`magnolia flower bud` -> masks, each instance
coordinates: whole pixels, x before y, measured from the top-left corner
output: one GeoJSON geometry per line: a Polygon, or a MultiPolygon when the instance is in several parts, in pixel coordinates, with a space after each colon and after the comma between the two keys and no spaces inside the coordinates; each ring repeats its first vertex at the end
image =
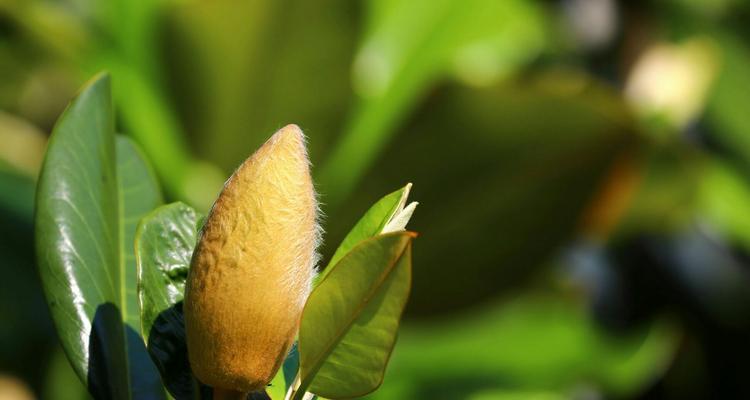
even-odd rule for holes
{"type": "Polygon", "coordinates": [[[219,390],[245,392],[260,390],[273,378],[286,356],[297,332],[302,310],[310,291],[316,257],[315,251],[320,235],[317,220],[317,202],[311,178],[303,133],[296,125],[288,125],[277,132],[258,150],[240,166],[230,178],[209,213],[193,256],[187,283],[184,308],[189,359],[193,372],[200,381],[219,390]]]}

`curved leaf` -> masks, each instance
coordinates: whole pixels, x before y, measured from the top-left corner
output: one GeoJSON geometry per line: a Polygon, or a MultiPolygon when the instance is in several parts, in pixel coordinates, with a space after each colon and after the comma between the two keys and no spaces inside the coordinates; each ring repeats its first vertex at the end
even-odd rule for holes
{"type": "Polygon", "coordinates": [[[306,391],[331,399],[358,397],[374,390],[382,383],[384,371],[394,344],[400,318],[408,297],[411,281],[411,241],[416,234],[409,232],[397,232],[382,235],[366,240],[352,249],[330,272],[311,294],[304,309],[299,334],[300,368],[300,385],[296,399],[306,391]]]}
{"type": "Polygon", "coordinates": [[[51,138],[38,186],[35,223],[37,256],[44,289],[63,347],[77,374],[95,398],[163,398],[163,391],[156,371],[147,356],[140,336],[133,241],[137,220],[162,201],[158,185],[145,161],[133,143],[127,138],[115,135],[109,76],[101,75],[88,85],[61,116],[51,138]]]}
{"type": "Polygon", "coordinates": [[[138,298],[141,305],[141,320],[144,336],[148,338],[155,321],[163,312],[183,300],[184,285],[193,252],[197,239],[199,216],[194,209],[178,201],[158,208],[142,219],[138,227],[136,241],[136,254],[139,284],[138,289],[138,298]]]}
{"type": "Polygon", "coordinates": [[[182,203],[173,203],[156,209],[141,221],[136,236],[136,255],[138,270],[138,298],[140,303],[142,329],[147,340],[149,353],[159,369],[166,385],[172,395],[178,398],[192,398],[194,384],[187,357],[182,309],[185,282],[197,236],[198,228],[201,219],[194,209],[182,203]]]}
{"type": "Polygon", "coordinates": [[[100,75],[87,85],[61,116],[51,136],[38,184],[35,220],[35,238],[38,264],[47,300],[64,349],[76,373],[95,397],[130,398],[124,331],[119,306],[121,302],[120,243],[118,185],[115,164],[114,122],[109,79],[107,75],[100,75]]]}
{"type": "Polygon", "coordinates": [[[387,195],[382,198],[371,207],[356,224],[347,235],[337,249],[326,267],[316,279],[316,282],[320,282],[338,262],[342,258],[353,248],[362,241],[370,238],[382,233],[387,224],[391,221],[398,212],[404,208],[411,188],[411,182],[405,186],[387,195]]]}

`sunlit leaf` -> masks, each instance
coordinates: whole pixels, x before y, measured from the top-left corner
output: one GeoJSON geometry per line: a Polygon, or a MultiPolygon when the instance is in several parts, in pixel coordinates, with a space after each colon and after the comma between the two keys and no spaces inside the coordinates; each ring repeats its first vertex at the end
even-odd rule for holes
{"type": "Polygon", "coordinates": [[[138,315],[135,297],[135,269],[132,240],[136,222],[142,215],[161,201],[158,188],[145,162],[132,144],[125,138],[115,138],[109,76],[100,75],[88,84],[59,119],[49,143],[37,190],[35,222],[37,258],[45,292],[63,347],[75,371],[95,398],[160,398],[162,393],[157,375],[145,354],[137,325],[123,324],[138,315]]]}
{"type": "Polygon", "coordinates": [[[411,187],[411,183],[404,187],[385,196],[371,207],[350,231],[339,246],[326,267],[320,275],[316,278],[316,282],[320,281],[329,273],[333,266],[353,248],[362,241],[370,238],[382,233],[384,229],[389,222],[397,213],[401,209],[403,209],[411,187]]]}
{"type": "Polygon", "coordinates": [[[381,384],[387,363],[395,342],[399,321],[408,297],[411,281],[411,244],[414,234],[410,232],[397,232],[374,237],[359,244],[336,264],[327,276],[310,295],[303,312],[299,336],[300,366],[300,391],[306,390],[321,396],[334,399],[361,396],[374,390],[381,384]]]}
{"type": "Polygon", "coordinates": [[[60,118],[51,136],[38,184],[35,222],[37,258],[44,289],[63,347],[79,378],[84,382],[95,397],[129,398],[128,369],[124,332],[120,309],[124,279],[121,273],[118,181],[116,176],[114,122],[109,80],[108,76],[100,76],[87,85],[60,118]]]}

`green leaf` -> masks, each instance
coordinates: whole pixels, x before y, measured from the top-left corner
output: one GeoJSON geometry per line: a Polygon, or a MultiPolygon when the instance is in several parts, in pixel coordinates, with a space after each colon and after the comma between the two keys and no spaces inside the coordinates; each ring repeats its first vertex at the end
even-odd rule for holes
{"type": "Polygon", "coordinates": [[[183,299],[185,281],[197,238],[199,216],[194,209],[178,201],[158,208],[142,219],[138,228],[136,240],[136,249],[139,283],[138,290],[141,307],[141,319],[144,336],[148,338],[155,321],[163,313],[183,299]]]}
{"type": "Polygon", "coordinates": [[[119,202],[115,160],[114,122],[109,77],[101,74],[87,85],[61,116],[52,134],[38,184],[35,223],[35,238],[38,264],[47,300],[63,347],[79,378],[84,382],[95,397],[130,398],[124,330],[120,310],[122,285],[120,253],[119,202]]]}
{"type": "Polygon", "coordinates": [[[382,235],[366,240],[355,247],[337,263],[327,276],[310,295],[303,312],[299,335],[300,367],[300,386],[298,396],[307,391],[323,397],[335,399],[357,397],[373,391],[381,384],[386,365],[395,342],[399,321],[408,297],[411,281],[411,240],[415,237],[413,232],[397,232],[382,235]]]}
{"type": "Polygon", "coordinates": [[[316,278],[316,282],[320,282],[338,262],[342,258],[353,248],[362,241],[370,238],[382,233],[387,224],[395,217],[399,210],[403,210],[405,204],[412,184],[407,184],[406,186],[383,197],[371,207],[350,231],[339,246],[326,267],[320,275],[316,278]]]}
{"type": "Polygon", "coordinates": [[[140,306],[138,301],[137,288],[137,269],[134,248],[136,229],[141,218],[163,202],[155,175],[146,163],[141,152],[131,140],[125,136],[117,135],[116,140],[117,162],[117,171],[119,180],[120,208],[120,217],[122,233],[121,240],[122,255],[124,259],[124,274],[125,290],[123,294],[122,312],[126,323],[137,332],[141,332],[140,306]]]}
{"type": "Polygon", "coordinates": [[[158,371],[148,356],[141,331],[140,307],[137,294],[137,271],[134,247],[136,229],[141,218],[163,202],[156,177],[138,147],[128,137],[116,135],[117,168],[120,217],[119,221],[121,245],[120,249],[121,265],[120,269],[122,286],[121,293],[122,299],[120,305],[123,319],[126,324],[125,330],[130,376],[130,383],[133,398],[147,398],[152,395],[163,399],[163,391],[158,371]]]}
{"type": "Polygon", "coordinates": [[[148,341],[149,353],[156,364],[170,393],[179,398],[192,398],[194,384],[187,357],[182,309],[185,282],[193,250],[197,241],[198,229],[201,218],[192,208],[182,203],[173,203],[158,208],[144,218],[139,225],[136,237],[136,254],[139,280],[138,291],[141,313],[142,329],[148,341]]]}
{"type": "Polygon", "coordinates": [[[157,374],[145,353],[143,342],[139,334],[133,239],[136,224],[143,214],[161,202],[158,186],[141,154],[127,138],[115,136],[110,81],[108,75],[100,75],[85,87],[59,119],[49,143],[37,190],[35,229],[37,258],[45,294],[64,349],[76,373],[95,398],[161,398],[163,393],[157,374]]]}

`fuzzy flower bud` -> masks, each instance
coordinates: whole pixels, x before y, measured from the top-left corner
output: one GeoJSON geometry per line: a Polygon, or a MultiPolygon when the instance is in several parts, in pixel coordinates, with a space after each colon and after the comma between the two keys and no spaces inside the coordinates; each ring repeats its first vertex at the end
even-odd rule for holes
{"type": "Polygon", "coordinates": [[[320,235],[317,220],[318,210],[303,133],[296,125],[288,125],[277,132],[235,171],[228,181],[209,213],[193,256],[187,283],[184,308],[189,359],[193,372],[200,381],[219,390],[245,392],[260,390],[273,378],[288,352],[297,332],[302,310],[310,291],[316,260],[316,249],[320,235]]]}

